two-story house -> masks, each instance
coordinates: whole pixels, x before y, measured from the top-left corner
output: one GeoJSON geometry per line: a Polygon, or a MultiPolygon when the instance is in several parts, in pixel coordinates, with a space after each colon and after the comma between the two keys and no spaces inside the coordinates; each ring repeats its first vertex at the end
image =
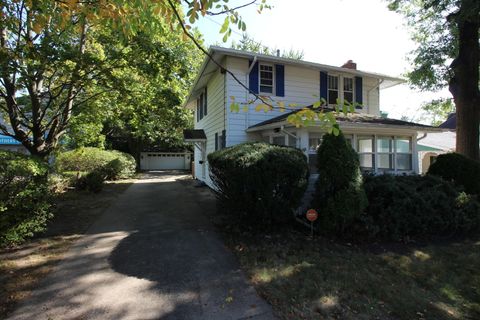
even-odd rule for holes
{"type": "Polygon", "coordinates": [[[245,103],[253,100],[254,96],[234,79],[225,69],[229,70],[252,92],[271,97],[275,102],[282,101],[285,105],[310,106],[322,97],[331,107],[339,100],[359,103],[356,112],[345,116],[338,116],[337,121],[344,134],[358,153],[362,169],[366,171],[400,173],[418,173],[417,138],[437,129],[432,127],[414,123],[380,117],[380,91],[404,82],[402,79],[380,74],[356,70],[356,64],[351,61],[339,67],[224,48],[215,46],[210,48],[210,55],[223,67],[220,67],[207,56],[200,69],[185,106],[194,110],[195,130],[186,131],[186,141],[195,142],[195,177],[210,185],[206,155],[216,150],[249,141],[264,141],[275,144],[292,146],[301,149],[309,159],[310,170],[315,173],[316,151],[321,142],[325,129],[317,125],[297,128],[286,120],[290,112],[276,109],[266,112],[256,111],[255,107],[260,101],[242,105],[240,112],[229,111],[233,97],[236,102],[245,103]]]}

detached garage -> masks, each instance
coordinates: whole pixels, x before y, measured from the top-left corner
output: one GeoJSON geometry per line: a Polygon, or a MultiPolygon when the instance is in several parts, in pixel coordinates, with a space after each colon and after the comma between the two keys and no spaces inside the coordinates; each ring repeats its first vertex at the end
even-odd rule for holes
{"type": "Polygon", "coordinates": [[[190,170],[191,166],[192,154],[187,152],[180,153],[170,152],[142,152],[140,156],[140,168],[143,170],[190,170]]]}

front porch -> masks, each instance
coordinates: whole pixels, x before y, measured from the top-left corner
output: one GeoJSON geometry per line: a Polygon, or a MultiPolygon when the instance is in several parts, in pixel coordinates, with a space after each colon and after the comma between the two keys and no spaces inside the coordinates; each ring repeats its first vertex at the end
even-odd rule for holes
{"type": "MultiPolygon", "coordinates": [[[[361,169],[365,172],[399,174],[405,174],[420,173],[417,148],[417,136],[433,131],[438,131],[438,128],[392,119],[388,119],[367,115],[353,115],[347,117],[337,118],[340,127],[347,140],[359,155],[361,169]]],[[[287,122],[285,118],[258,124],[247,129],[251,139],[264,141],[269,143],[294,147],[301,149],[307,157],[311,173],[316,173],[316,154],[326,130],[319,125],[302,128],[297,128],[287,122]]]]}

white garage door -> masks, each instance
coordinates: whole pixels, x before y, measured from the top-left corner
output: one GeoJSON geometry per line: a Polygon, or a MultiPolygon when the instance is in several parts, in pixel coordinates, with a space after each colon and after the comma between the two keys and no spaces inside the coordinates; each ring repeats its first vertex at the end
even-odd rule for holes
{"type": "Polygon", "coordinates": [[[141,169],[146,170],[181,170],[188,169],[189,158],[188,154],[182,153],[151,153],[147,152],[142,154],[141,165],[141,169]]]}

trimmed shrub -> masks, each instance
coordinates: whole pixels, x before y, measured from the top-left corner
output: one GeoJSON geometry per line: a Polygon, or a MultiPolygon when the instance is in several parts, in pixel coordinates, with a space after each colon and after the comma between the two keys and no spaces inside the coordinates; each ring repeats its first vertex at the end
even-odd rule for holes
{"type": "Polygon", "coordinates": [[[399,240],[417,237],[463,235],[480,230],[480,205],[475,196],[470,196],[461,191],[452,183],[435,176],[402,176],[382,175],[380,176],[370,176],[365,178],[365,189],[368,197],[369,205],[365,213],[361,218],[356,231],[358,236],[364,236],[372,239],[399,240]]]}
{"type": "Polygon", "coordinates": [[[306,188],[308,172],[308,168],[305,155],[299,150],[294,148],[267,144],[262,142],[240,144],[212,153],[208,155],[210,171],[210,176],[215,186],[217,196],[221,204],[226,211],[238,218],[240,223],[261,226],[266,226],[273,223],[283,223],[293,218],[293,210],[298,206],[306,188]]]}
{"type": "Polygon", "coordinates": [[[464,186],[466,193],[480,195],[480,162],[468,158],[458,153],[446,153],[438,156],[436,160],[429,168],[427,173],[431,175],[435,175],[440,177],[447,181],[451,181],[460,186],[464,186]]]}
{"type": "Polygon", "coordinates": [[[135,173],[136,165],[135,159],[129,154],[114,150],[103,150],[98,148],[86,147],[64,152],[57,156],[55,164],[58,172],[70,171],[85,172],[90,172],[104,168],[108,174],[108,179],[111,180],[121,179],[130,177],[135,173]]]}
{"type": "Polygon", "coordinates": [[[48,219],[52,216],[50,209],[50,200],[48,182],[47,176],[48,172],[48,167],[45,163],[28,156],[17,153],[5,151],[0,151],[0,246],[19,244],[36,233],[44,230],[48,219]]]}
{"type": "Polygon", "coordinates": [[[316,184],[316,189],[314,197],[312,201],[312,206],[317,209],[319,216],[317,225],[322,233],[341,236],[346,233],[349,228],[360,215],[367,205],[367,200],[363,186],[363,180],[360,169],[358,155],[345,138],[341,132],[336,136],[333,134],[327,134],[323,136],[323,141],[317,152],[317,164],[319,177],[316,184]]]}

